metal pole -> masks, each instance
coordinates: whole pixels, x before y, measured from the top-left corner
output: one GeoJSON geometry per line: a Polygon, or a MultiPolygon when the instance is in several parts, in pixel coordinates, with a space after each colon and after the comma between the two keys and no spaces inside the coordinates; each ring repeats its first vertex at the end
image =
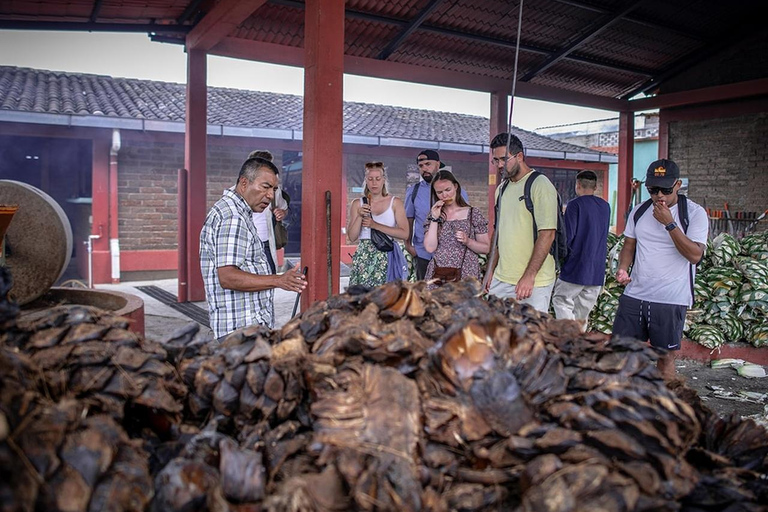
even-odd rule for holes
{"type": "Polygon", "coordinates": [[[88,288],[93,288],[93,255],[93,240],[101,238],[101,235],[96,235],[90,234],[86,243],[87,247],[88,261],[88,288]]]}

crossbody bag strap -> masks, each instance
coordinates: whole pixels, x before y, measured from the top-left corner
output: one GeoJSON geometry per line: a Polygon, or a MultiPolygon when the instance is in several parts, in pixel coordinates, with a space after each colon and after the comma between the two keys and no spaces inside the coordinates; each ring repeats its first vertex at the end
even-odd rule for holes
{"type": "MultiPolygon", "coordinates": [[[[474,208],[470,206],[470,210],[468,218],[469,220],[469,224],[468,239],[471,238],[472,234],[472,216],[474,208]]],[[[465,246],[465,249],[462,258],[461,263],[459,268],[463,270],[463,266],[467,252],[468,248],[468,242],[465,246]]]]}

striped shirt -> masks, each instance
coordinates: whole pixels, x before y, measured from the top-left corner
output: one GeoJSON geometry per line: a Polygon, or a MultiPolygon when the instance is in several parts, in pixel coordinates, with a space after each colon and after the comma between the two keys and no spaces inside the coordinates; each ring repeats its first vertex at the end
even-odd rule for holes
{"type": "Polygon", "coordinates": [[[225,289],[220,285],[217,269],[226,266],[235,266],[241,270],[254,274],[267,275],[271,273],[260,239],[252,220],[252,210],[241,196],[232,188],[224,191],[222,198],[216,202],[207,215],[200,237],[200,255],[201,267],[209,310],[210,322],[215,337],[219,338],[237,329],[255,324],[262,324],[272,329],[274,323],[274,289],[255,292],[247,292],[225,289]]]}

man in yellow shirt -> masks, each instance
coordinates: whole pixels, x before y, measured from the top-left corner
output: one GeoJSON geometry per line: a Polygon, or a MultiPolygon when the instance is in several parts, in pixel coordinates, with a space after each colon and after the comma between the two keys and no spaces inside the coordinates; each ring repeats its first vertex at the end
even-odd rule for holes
{"type": "Polygon", "coordinates": [[[557,229],[557,193],[555,187],[546,176],[536,173],[525,162],[523,145],[517,136],[501,133],[491,141],[492,163],[498,167],[502,182],[496,193],[498,206],[498,217],[495,225],[498,230],[497,249],[488,267],[484,281],[484,289],[493,295],[503,298],[516,298],[519,302],[529,304],[539,311],[547,312],[555,280],[555,263],[550,251],[557,229]],[[531,201],[533,205],[533,214],[527,209],[525,199],[525,184],[530,179],[534,179],[531,186],[531,201]]]}

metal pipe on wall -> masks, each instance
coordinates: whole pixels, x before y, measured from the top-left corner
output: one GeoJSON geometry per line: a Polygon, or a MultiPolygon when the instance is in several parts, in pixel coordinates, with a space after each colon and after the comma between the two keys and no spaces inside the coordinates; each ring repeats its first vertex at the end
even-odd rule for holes
{"type": "Polygon", "coordinates": [[[178,269],[177,273],[178,279],[178,284],[177,301],[180,303],[188,301],[187,260],[187,191],[188,171],[185,169],[178,169],[178,184],[177,188],[178,206],[178,269]]]}
{"type": "Polygon", "coordinates": [[[113,129],[112,136],[112,142],[110,151],[109,174],[109,238],[111,265],[111,279],[112,283],[120,283],[120,251],[118,227],[119,198],[118,189],[118,154],[121,148],[121,135],[119,129],[113,129]]]}

